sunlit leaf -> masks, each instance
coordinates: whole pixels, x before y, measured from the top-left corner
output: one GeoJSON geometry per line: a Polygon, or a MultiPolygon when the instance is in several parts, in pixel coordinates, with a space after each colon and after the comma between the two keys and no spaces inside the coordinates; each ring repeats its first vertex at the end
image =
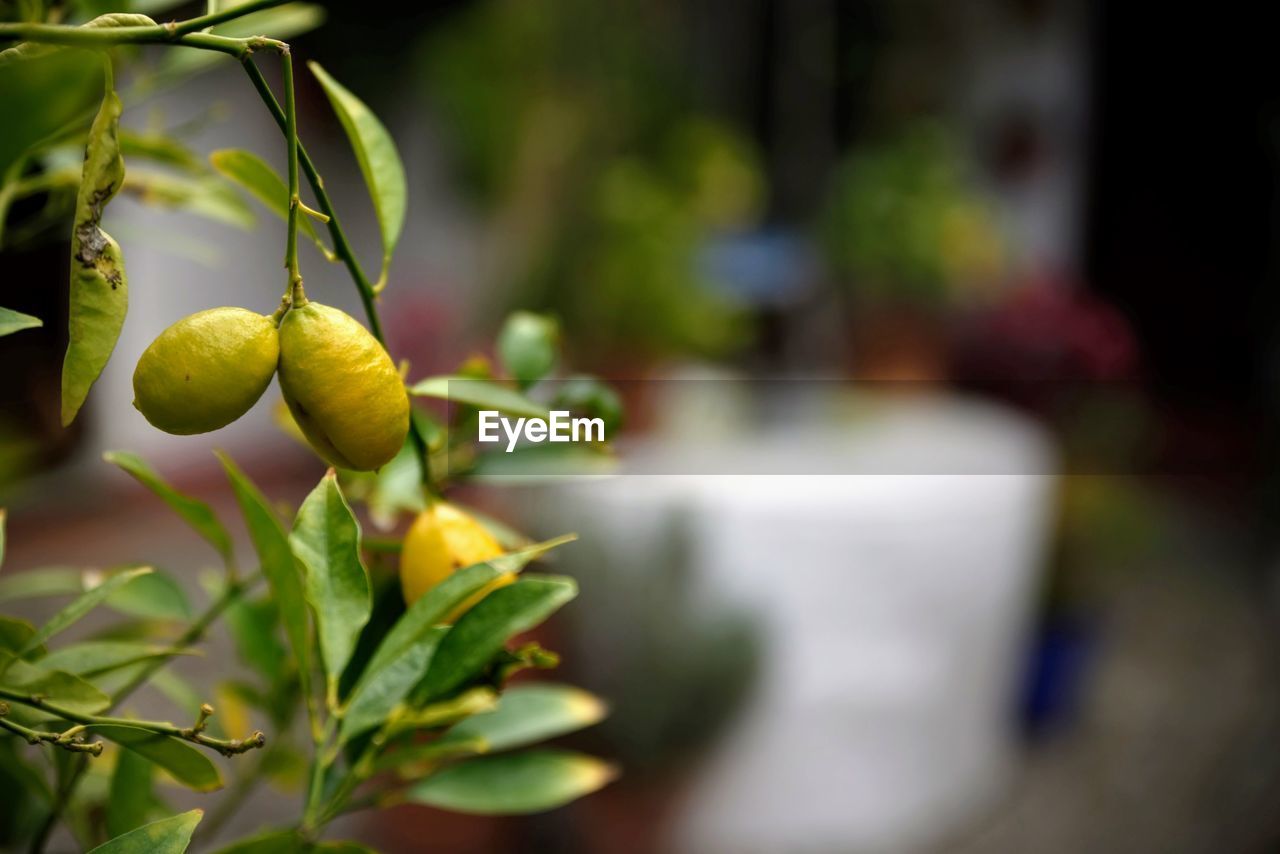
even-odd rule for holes
{"type": "Polygon", "coordinates": [[[38,318],[9,309],[0,307],[0,338],[21,330],[43,326],[43,322],[38,318]]]}
{"type": "Polygon", "coordinates": [[[142,826],[93,849],[89,854],[181,854],[186,851],[193,833],[203,815],[203,810],[196,809],[142,826]]]}
{"type": "Polygon", "coordinates": [[[560,806],[601,788],[616,776],[615,770],[605,762],[590,756],[564,751],[541,750],[522,753],[480,757],[449,766],[411,787],[406,793],[408,801],[465,813],[484,814],[523,814],[540,812],[560,806]]]}
{"type": "Polygon", "coordinates": [[[372,608],[369,579],[360,554],[360,527],[337,484],[335,473],[331,468],[303,503],[297,515],[290,541],[294,552],[305,568],[304,590],[315,616],[321,654],[327,676],[331,701],[336,703],[337,683],[352,654],[362,627],[368,622],[372,608]]]}
{"type": "Polygon", "coordinates": [[[220,458],[231,482],[267,580],[270,586],[295,657],[304,694],[309,690],[310,658],[310,636],[304,590],[297,563],[284,529],[265,497],[227,455],[219,453],[220,458]]]}
{"type": "Polygon", "coordinates": [[[525,577],[514,583],[493,591],[463,615],[439,644],[420,690],[427,699],[443,697],[477,676],[513,635],[533,629],[577,594],[577,585],[571,578],[543,576],[537,578],[525,577]]]}
{"type": "MultiPolygon", "coordinates": [[[[287,222],[289,210],[289,192],[286,183],[269,164],[253,153],[237,149],[225,149],[212,152],[209,160],[219,173],[251,194],[282,220],[287,222]]],[[[298,218],[299,229],[306,236],[311,239],[327,258],[334,257],[317,233],[311,219],[305,215],[298,218]]]]}
{"type": "Polygon", "coordinates": [[[529,745],[592,725],[602,720],[607,712],[605,704],[592,694],[572,686],[544,683],[512,686],[503,693],[494,711],[473,716],[454,726],[435,743],[439,750],[456,743],[464,744],[478,740],[485,744],[488,752],[496,752],[529,745]]]}
{"type": "Polygon", "coordinates": [[[386,128],[361,100],[331,77],[318,63],[309,62],[308,66],[322,86],[350,141],[371,196],[382,235],[383,256],[378,288],[385,282],[390,261],[403,228],[407,201],[407,187],[403,166],[393,141],[386,128]]]}
{"type": "Polygon", "coordinates": [[[218,790],[223,784],[217,769],[204,752],[184,741],[136,727],[119,725],[91,724],[90,729],[103,737],[139,754],[167,772],[175,781],[191,789],[204,792],[218,790]]]}
{"type": "Polygon", "coordinates": [[[112,451],[104,454],[104,459],[122,469],[159,497],[211,545],[227,563],[231,560],[233,547],[230,536],[212,509],[206,504],[174,489],[144,460],[138,455],[123,451],[112,451]]]}
{"type": "Polygon", "coordinates": [[[549,417],[549,411],[517,391],[492,381],[455,376],[438,376],[422,380],[408,387],[409,393],[415,396],[445,399],[457,404],[467,405],[483,409],[493,409],[512,415],[545,419],[549,417]]]}
{"type": "Polygon", "coordinates": [[[68,344],[63,364],[61,421],[64,427],[73,421],[113,351],[123,325],[128,303],[128,288],[120,247],[100,226],[104,208],[124,183],[125,171],[118,143],[118,123],[123,107],[113,88],[108,88],[89,132],[71,239],[71,265],[68,344]]]}

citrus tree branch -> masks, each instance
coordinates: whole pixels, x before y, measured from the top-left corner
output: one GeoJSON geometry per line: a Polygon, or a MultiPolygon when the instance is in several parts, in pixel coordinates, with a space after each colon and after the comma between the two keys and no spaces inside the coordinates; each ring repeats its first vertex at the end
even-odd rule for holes
{"type": "Polygon", "coordinates": [[[121,726],[146,730],[157,734],[177,738],[212,749],[225,756],[237,755],[263,746],[266,742],[265,735],[259,730],[244,739],[218,739],[205,734],[204,729],[208,719],[213,713],[213,708],[207,704],[201,707],[199,718],[193,726],[182,728],[167,722],[152,721],[83,714],[48,700],[38,694],[27,694],[0,686],[0,698],[46,712],[78,725],[63,733],[43,733],[27,729],[29,741],[33,735],[37,741],[58,741],[67,743],[87,727],[98,726],[121,726]]]}
{"type": "Polygon", "coordinates": [[[24,22],[0,23],[0,40],[13,40],[76,47],[102,49],[125,44],[172,44],[220,52],[239,57],[259,48],[268,48],[280,51],[287,49],[283,42],[263,37],[233,38],[200,32],[206,28],[282,4],[288,0],[252,0],[219,12],[182,21],[146,26],[90,27],[24,22]]]}

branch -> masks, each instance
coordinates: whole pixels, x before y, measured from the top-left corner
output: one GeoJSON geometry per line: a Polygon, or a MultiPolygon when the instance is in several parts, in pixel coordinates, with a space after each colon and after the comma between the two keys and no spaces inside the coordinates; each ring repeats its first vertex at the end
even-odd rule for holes
{"type": "MultiPolygon", "coordinates": [[[[204,734],[207,718],[213,714],[213,708],[207,704],[202,706],[197,722],[192,727],[181,728],[167,722],[151,721],[82,714],[47,700],[41,695],[24,693],[0,687],[0,698],[41,710],[79,725],[63,733],[42,733],[24,728],[30,742],[33,735],[37,741],[64,740],[70,735],[78,735],[85,727],[100,726],[123,726],[146,730],[158,734],[180,739],[215,750],[225,756],[237,755],[264,746],[266,742],[265,735],[259,730],[244,739],[218,739],[204,734]]],[[[13,722],[5,722],[7,728],[11,728],[13,722]]]]}
{"type": "Polygon", "coordinates": [[[262,48],[280,51],[285,47],[285,42],[260,36],[233,38],[204,33],[175,34],[174,29],[164,25],[109,28],[93,28],[31,23],[2,23],[0,27],[0,39],[95,49],[103,49],[126,44],[170,44],[218,52],[240,57],[262,48]]]}
{"type": "Polygon", "coordinates": [[[81,735],[84,727],[73,727],[61,733],[35,730],[5,718],[11,709],[7,703],[0,703],[0,727],[22,737],[31,745],[48,743],[72,752],[87,753],[98,757],[104,748],[102,742],[85,743],[81,735]]]}

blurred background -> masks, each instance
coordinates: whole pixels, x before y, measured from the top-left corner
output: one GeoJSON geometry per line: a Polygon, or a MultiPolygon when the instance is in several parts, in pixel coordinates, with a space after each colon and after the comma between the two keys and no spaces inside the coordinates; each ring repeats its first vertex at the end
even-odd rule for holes
{"type": "MultiPolygon", "coordinates": [[[[1280,692],[1275,679],[1280,441],[1280,78],[1271,66],[1277,9],[1183,11],[1086,0],[423,0],[286,6],[295,54],[320,61],[388,123],[410,176],[409,222],[382,301],[392,356],[411,360],[411,378],[445,373],[489,345],[508,310],[531,309],[558,317],[572,364],[615,380],[628,408],[618,477],[468,486],[468,500],[535,534],[572,528],[584,535],[560,563],[583,587],[544,641],[564,653],[564,675],[609,699],[613,716],[578,739],[625,770],[608,790],[552,814],[520,819],[465,818],[413,807],[350,818],[344,831],[388,851],[1259,852],[1280,848],[1280,692]]],[[[128,477],[99,460],[108,448],[140,452],[179,485],[235,515],[212,448],[226,448],[276,499],[298,501],[322,466],[274,425],[275,389],[246,417],[214,435],[175,438],[152,429],[130,405],[132,368],[147,343],[182,315],[223,304],[272,311],[281,288],[283,225],[209,185],[200,165],[211,150],[243,146],[282,167],[280,136],[233,61],[191,67],[143,52],[125,74],[126,123],[141,142],[160,132],[179,138],[199,163],[138,151],[138,184],[107,213],[106,227],[124,246],[133,303],[114,357],[71,431],[58,426],[58,379],[65,342],[68,205],[55,180],[8,204],[0,253],[0,304],[45,319],[45,327],[0,338],[0,503],[10,508],[6,573],[53,564],[105,567],[144,560],[196,581],[211,556],[128,477]]],[[[317,84],[300,77],[299,126],[359,252],[374,262],[378,229],[350,152],[317,84]]],[[[29,126],[98,97],[93,73],[71,63],[42,67],[64,98],[31,102],[31,81],[3,68],[0,162],[9,167],[29,126]]],[[[346,274],[303,248],[309,295],[360,315],[346,274]]],[[[218,654],[176,668],[196,680],[218,673],[218,654]]],[[[268,823],[281,802],[263,798],[244,821],[268,823]]],[[[25,173],[56,176],[57,161],[25,173]]]]}

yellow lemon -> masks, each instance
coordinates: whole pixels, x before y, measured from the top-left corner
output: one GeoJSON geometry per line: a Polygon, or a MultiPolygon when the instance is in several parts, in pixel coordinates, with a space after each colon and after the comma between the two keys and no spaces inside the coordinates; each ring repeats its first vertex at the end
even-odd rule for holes
{"type": "MultiPolygon", "coordinates": [[[[401,555],[400,572],[403,592],[407,604],[411,604],[458,569],[498,557],[505,552],[493,536],[473,518],[448,503],[438,502],[419,515],[406,535],[401,555]]],[[[452,622],[494,589],[512,583],[515,579],[514,573],[505,573],[461,604],[445,621],[452,622]]]]}
{"type": "Polygon", "coordinates": [[[271,318],[242,308],[224,307],[198,312],[177,322],[160,334],[142,355],[133,374],[134,405],[152,425],[168,433],[183,435],[203,433],[223,427],[246,413],[265,391],[276,369],[279,351],[277,330],[271,318]]]}
{"type": "Polygon", "coordinates": [[[280,324],[279,381],[287,407],[314,450],[332,465],[353,470],[374,470],[391,460],[402,447],[409,427],[409,400],[402,380],[386,350],[360,323],[339,309],[311,302],[287,311],[280,324]]]}

